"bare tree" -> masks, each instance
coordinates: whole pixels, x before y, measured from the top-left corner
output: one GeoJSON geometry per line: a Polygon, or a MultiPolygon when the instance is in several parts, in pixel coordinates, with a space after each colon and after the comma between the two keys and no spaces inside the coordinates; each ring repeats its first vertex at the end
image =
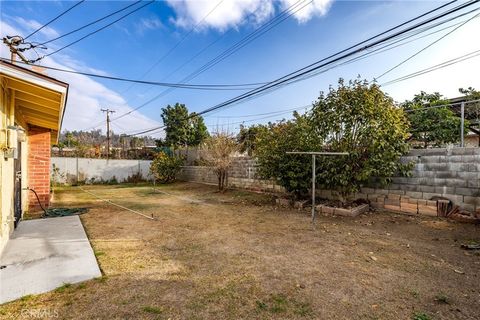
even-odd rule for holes
{"type": "Polygon", "coordinates": [[[224,191],[228,185],[228,169],[230,168],[233,158],[233,154],[237,149],[237,144],[234,136],[226,132],[217,132],[205,140],[204,151],[205,158],[211,167],[213,167],[218,177],[218,186],[220,191],[224,191]]]}

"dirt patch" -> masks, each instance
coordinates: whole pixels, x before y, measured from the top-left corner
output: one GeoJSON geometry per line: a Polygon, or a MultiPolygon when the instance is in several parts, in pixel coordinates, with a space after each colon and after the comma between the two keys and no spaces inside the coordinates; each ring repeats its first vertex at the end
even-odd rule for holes
{"type": "Polygon", "coordinates": [[[271,196],[241,191],[216,192],[214,187],[188,182],[159,187],[156,193],[149,185],[91,186],[85,188],[100,196],[155,217],[153,221],[106,204],[73,187],[57,191],[55,206],[79,206],[91,208],[81,218],[105,277],[40,295],[29,297],[0,306],[0,318],[17,318],[28,310],[56,312],[63,319],[412,319],[414,315],[426,314],[430,319],[475,319],[480,312],[480,253],[460,249],[461,243],[480,242],[479,227],[435,218],[412,217],[389,213],[366,214],[353,218],[319,216],[315,226],[311,226],[309,212],[276,207],[271,196]]]}

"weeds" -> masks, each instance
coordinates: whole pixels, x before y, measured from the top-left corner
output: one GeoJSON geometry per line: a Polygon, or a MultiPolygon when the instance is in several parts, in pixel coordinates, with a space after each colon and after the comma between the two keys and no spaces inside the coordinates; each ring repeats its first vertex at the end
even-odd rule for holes
{"type": "Polygon", "coordinates": [[[33,295],[31,294],[27,295],[26,295],[20,298],[21,301],[24,302],[31,300],[33,297],[33,295]]]}
{"type": "Polygon", "coordinates": [[[95,278],[94,280],[101,283],[105,283],[108,279],[108,276],[104,275],[103,276],[95,278]]]}
{"type": "Polygon", "coordinates": [[[95,256],[98,257],[106,254],[104,253],[106,252],[101,251],[94,251],[95,256]]]}
{"type": "Polygon", "coordinates": [[[430,316],[429,316],[425,313],[415,313],[412,318],[412,320],[431,320],[430,316]]]}
{"type": "Polygon", "coordinates": [[[64,283],[62,286],[55,289],[55,292],[59,293],[63,293],[64,292],[69,288],[71,287],[71,284],[69,283],[64,283]]]}

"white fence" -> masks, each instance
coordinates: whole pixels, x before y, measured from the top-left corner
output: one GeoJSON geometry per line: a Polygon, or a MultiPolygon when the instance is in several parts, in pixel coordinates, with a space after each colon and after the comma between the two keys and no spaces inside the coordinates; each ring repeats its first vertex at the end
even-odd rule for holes
{"type": "Polygon", "coordinates": [[[79,182],[91,183],[112,182],[126,182],[134,180],[150,180],[151,178],[149,171],[151,161],[147,160],[112,160],[100,159],[80,158],[58,157],[51,157],[51,168],[50,173],[55,182],[61,184],[67,183],[71,184],[79,182]]]}

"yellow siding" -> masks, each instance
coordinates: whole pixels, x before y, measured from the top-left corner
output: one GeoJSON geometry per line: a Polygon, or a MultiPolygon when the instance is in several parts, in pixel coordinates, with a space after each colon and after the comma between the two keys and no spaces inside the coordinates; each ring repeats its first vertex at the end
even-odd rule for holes
{"type": "Polygon", "coordinates": [[[14,173],[14,163],[12,158],[5,159],[4,155],[8,140],[7,129],[8,125],[13,125],[10,120],[8,115],[12,106],[10,104],[10,96],[6,88],[2,85],[1,99],[0,104],[0,114],[1,118],[0,125],[0,130],[2,133],[0,136],[0,145],[1,149],[0,154],[0,180],[1,184],[0,189],[0,205],[1,209],[0,224],[0,252],[2,251],[13,229],[14,218],[13,211],[14,173]]]}

